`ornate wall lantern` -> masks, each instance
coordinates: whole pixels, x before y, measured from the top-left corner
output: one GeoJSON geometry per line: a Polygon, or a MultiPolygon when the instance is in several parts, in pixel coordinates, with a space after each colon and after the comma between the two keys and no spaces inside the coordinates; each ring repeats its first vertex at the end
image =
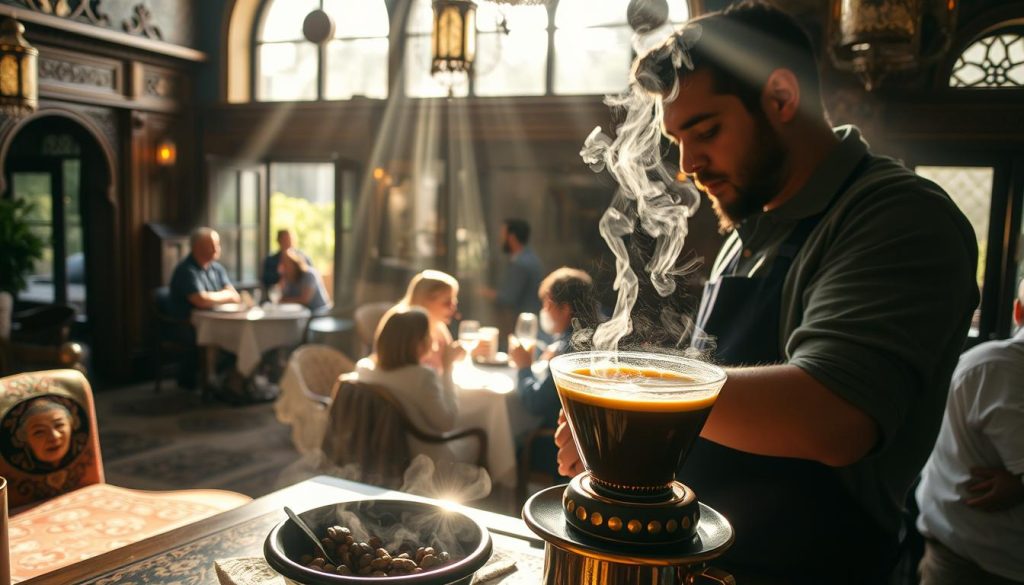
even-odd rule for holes
{"type": "Polygon", "coordinates": [[[471,0],[433,0],[432,64],[431,69],[432,74],[451,72],[471,72],[476,50],[476,4],[471,0]]]}
{"type": "Polygon", "coordinates": [[[836,68],[857,73],[868,92],[877,88],[885,76],[892,72],[911,70],[936,59],[948,50],[952,37],[959,0],[832,0],[830,19],[830,53],[836,68]]]}
{"type": "Polygon", "coordinates": [[[37,64],[38,50],[32,47],[23,36],[24,26],[12,18],[4,18],[0,25],[0,113],[15,117],[27,115],[35,111],[38,105],[38,79],[37,64]]]}

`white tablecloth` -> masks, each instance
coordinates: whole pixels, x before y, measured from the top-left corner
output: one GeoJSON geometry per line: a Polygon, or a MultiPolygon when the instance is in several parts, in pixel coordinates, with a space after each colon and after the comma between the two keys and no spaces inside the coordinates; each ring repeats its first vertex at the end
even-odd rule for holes
{"type": "Polygon", "coordinates": [[[541,420],[525,411],[515,391],[517,372],[515,368],[504,366],[484,366],[476,365],[468,370],[465,361],[457,364],[453,376],[458,389],[459,411],[456,428],[480,427],[487,431],[488,437],[487,467],[493,483],[507,487],[514,487],[516,482],[516,459],[515,438],[532,430],[541,420]]]}
{"type": "Polygon", "coordinates": [[[306,307],[293,310],[266,308],[256,308],[242,312],[192,311],[192,322],[196,329],[197,345],[219,347],[236,355],[236,369],[244,376],[249,376],[259,363],[264,352],[275,348],[299,344],[311,313],[306,307]]]}

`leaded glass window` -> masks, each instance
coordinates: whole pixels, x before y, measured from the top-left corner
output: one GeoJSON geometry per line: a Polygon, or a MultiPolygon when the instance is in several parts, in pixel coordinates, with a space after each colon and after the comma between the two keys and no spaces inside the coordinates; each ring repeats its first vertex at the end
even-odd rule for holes
{"type": "Polygon", "coordinates": [[[384,0],[270,0],[264,7],[257,34],[255,52],[257,60],[256,97],[263,101],[295,101],[325,99],[348,99],[355,96],[383,99],[387,97],[388,48],[389,18],[384,0]],[[305,39],[302,29],[305,16],[315,9],[323,9],[335,23],[333,37],[320,47],[305,39]]]}
{"type": "MultiPolygon", "coordinates": [[[[632,58],[631,41],[633,32],[627,22],[627,10],[630,0],[604,0],[597,2],[590,0],[560,0],[555,17],[554,55],[555,55],[553,93],[558,94],[598,94],[619,92],[626,87],[632,58]]],[[[680,23],[688,18],[687,2],[674,1],[669,3],[669,22],[680,23]]]]}
{"type": "Polygon", "coordinates": [[[984,37],[971,44],[963,51],[953,67],[949,80],[949,87],[984,88],[1024,88],[1024,37],[1018,32],[1004,32],[984,37]]]}

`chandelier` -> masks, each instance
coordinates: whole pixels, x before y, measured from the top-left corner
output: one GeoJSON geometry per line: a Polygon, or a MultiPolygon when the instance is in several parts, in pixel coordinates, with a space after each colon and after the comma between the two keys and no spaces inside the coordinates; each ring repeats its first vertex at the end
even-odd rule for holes
{"type": "Polygon", "coordinates": [[[938,58],[948,50],[955,24],[958,0],[832,0],[830,19],[830,55],[837,68],[856,73],[868,91],[875,90],[889,73],[914,69],[938,58]]]}
{"type": "Polygon", "coordinates": [[[472,71],[476,48],[476,4],[471,0],[434,0],[432,4],[433,10],[432,52],[431,70],[432,74],[459,72],[468,73],[472,71]]]}
{"type": "Polygon", "coordinates": [[[38,51],[23,38],[24,26],[12,18],[4,18],[0,26],[0,113],[9,116],[16,117],[30,114],[36,110],[38,105],[37,72],[37,63],[38,51]]]}

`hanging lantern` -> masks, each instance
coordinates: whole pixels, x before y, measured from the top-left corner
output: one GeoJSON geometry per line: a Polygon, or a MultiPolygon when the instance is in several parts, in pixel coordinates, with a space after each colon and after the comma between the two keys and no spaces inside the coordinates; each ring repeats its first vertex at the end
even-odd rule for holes
{"type": "Polygon", "coordinates": [[[868,92],[876,88],[888,73],[914,69],[937,58],[948,49],[954,26],[958,0],[833,0],[830,21],[830,53],[836,68],[857,73],[868,92]]]}
{"type": "Polygon", "coordinates": [[[32,47],[23,36],[24,26],[12,18],[4,18],[0,25],[0,113],[9,116],[16,117],[30,114],[36,110],[38,105],[37,72],[37,64],[38,50],[32,47]]]}
{"type": "Polygon", "coordinates": [[[451,72],[471,72],[476,50],[476,24],[475,20],[476,6],[471,0],[433,0],[432,64],[431,69],[432,74],[451,72]]]}

